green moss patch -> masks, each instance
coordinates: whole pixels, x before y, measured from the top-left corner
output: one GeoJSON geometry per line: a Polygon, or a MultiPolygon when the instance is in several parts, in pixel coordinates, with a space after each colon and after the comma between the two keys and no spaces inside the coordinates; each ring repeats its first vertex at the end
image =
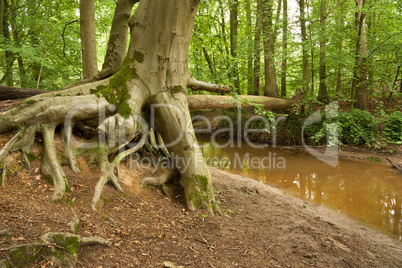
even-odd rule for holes
{"type": "Polygon", "coordinates": [[[95,90],[91,90],[92,94],[100,95],[104,97],[108,103],[115,105],[117,111],[122,117],[127,118],[131,113],[131,109],[128,104],[128,100],[132,97],[131,96],[127,87],[127,82],[132,78],[139,78],[135,71],[135,69],[129,70],[129,68],[123,68],[113,76],[110,80],[109,84],[106,86],[98,86],[95,90]]]}
{"type": "Polygon", "coordinates": [[[56,244],[62,247],[67,251],[72,254],[76,254],[80,246],[80,242],[78,238],[79,237],[68,237],[58,234],[59,235],[55,235],[53,238],[56,244]]]}

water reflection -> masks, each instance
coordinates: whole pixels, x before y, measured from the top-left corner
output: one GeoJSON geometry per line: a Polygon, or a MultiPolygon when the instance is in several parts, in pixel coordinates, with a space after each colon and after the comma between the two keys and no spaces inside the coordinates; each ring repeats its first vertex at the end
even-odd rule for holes
{"type": "Polygon", "coordinates": [[[384,231],[402,241],[402,221],[401,217],[402,203],[402,176],[396,171],[378,163],[346,159],[340,159],[338,167],[332,167],[310,156],[272,148],[260,149],[255,149],[244,143],[239,146],[220,148],[212,146],[208,141],[199,141],[203,146],[204,156],[209,165],[258,180],[271,185],[280,187],[287,193],[293,196],[332,208],[371,227],[384,231]]]}

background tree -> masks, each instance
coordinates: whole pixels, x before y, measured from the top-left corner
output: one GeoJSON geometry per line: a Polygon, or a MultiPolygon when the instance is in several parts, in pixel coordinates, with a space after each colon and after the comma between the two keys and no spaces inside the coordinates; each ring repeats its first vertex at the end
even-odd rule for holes
{"type": "Polygon", "coordinates": [[[261,62],[261,36],[262,24],[261,20],[262,12],[262,7],[261,0],[257,0],[256,13],[255,31],[254,38],[254,48],[255,52],[254,61],[253,87],[253,95],[259,95],[260,86],[261,62]]]}
{"type": "Polygon", "coordinates": [[[357,36],[356,39],[356,64],[353,79],[352,90],[352,99],[356,100],[355,107],[365,110],[367,107],[367,54],[366,31],[366,14],[362,11],[364,7],[364,0],[357,0],[356,3],[358,11],[356,13],[356,21],[355,23],[357,36]]]}
{"type": "Polygon", "coordinates": [[[83,71],[83,75],[84,79],[90,78],[95,76],[98,72],[96,45],[95,19],[95,11],[94,0],[80,0],[80,27],[81,43],[82,51],[83,71]]]}
{"type": "Polygon", "coordinates": [[[281,97],[286,97],[286,93],[287,89],[286,87],[287,77],[287,56],[288,36],[288,2],[287,0],[283,0],[283,18],[282,35],[283,39],[282,40],[282,49],[281,76],[281,97]]]}
{"type": "Polygon", "coordinates": [[[329,101],[328,96],[327,88],[326,57],[326,42],[327,44],[326,27],[327,5],[326,0],[321,0],[320,3],[320,56],[319,79],[319,90],[317,98],[320,102],[326,103],[329,101]]]}
{"type": "Polygon", "coordinates": [[[302,47],[302,88],[304,96],[309,96],[309,78],[308,57],[307,36],[306,20],[305,11],[305,1],[303,0],[299,0],[300,16],[300,27],[301,31],[302,47]]]}
{"type": "Polygon", "coordinates": [[[238,23],[239,25],[238,18],[238,0],[231,0],[229,4],[230,6],[230,49],[233,62],[231,66],[232,72],[231,70],[231,74],[233,81],[234,87],[239,95],[240,93],[240,83],[238,69],[237,58],[238,28],[238,23]]]}
{"type": "Polygon", "coordinates": [[[275,57],[275,41],[276,39],[274,30],[273,13],[273,1],[267,0],[262,0],[262,12],[263,16],[262,25],[264,44],[264,66],[265,80],[264,95],[272,97],[279,97],[277,82],[276,73],[276,69],[274,57],[275,57]]]}

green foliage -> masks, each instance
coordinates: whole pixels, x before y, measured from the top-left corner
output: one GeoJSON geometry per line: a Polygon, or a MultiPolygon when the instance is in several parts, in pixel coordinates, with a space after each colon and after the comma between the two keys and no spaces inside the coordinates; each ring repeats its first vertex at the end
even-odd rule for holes
{"type": "Polygon", "coordinates": [[[376,135],[376,126],[377,122],[374,117],[368,112],[357,109],[353,109],[349,112],[341,112],[339,115],[339,130],[340,138],[345,144],[364,145],[369,145],[373,143],[375,139],[376,135]]]}
{"type": "Polygon", "coordinates": [[[389,114],[386,118],[386,124],[384,132],[389,140],[389,141],[398,143],[402,143],[402,112],[398,111],[396,111],[391,114],[389,114]]]}
{"type": "Polygon", "coordinates": [[[324,118],[319,122],[306,128],[304,133],[308,137],[312,144],[320,144],[335,145],[339,144],[360,145],[372,145],[376,139],[377,133],[377,126],[378,120],[368,112],[357,109],[353,109],[348,112],[340,111],[338,117],[329,118],[331,119],[324,118]],[[332,138],[327,141],[328,134],[332,138]]]}

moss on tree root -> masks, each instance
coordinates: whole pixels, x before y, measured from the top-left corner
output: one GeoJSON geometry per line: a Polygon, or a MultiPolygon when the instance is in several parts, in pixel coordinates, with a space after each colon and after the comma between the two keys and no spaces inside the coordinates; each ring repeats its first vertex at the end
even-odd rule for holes
{"type": "Polygon", "coordinates": [[[111,246],[110,242],[98,237],[84,237],[69,233],[59,232],[61,233],[47,233],[41,237],[40,241],[36,243],[24,245],[10,249],[5,259],[0,260],[0,268],[19,267],[27,267],[31,265],[36,264],[43,260],[51,261],[57,267],[76,267],[78,249],[83,245],[98,245],[111,246]]]}

